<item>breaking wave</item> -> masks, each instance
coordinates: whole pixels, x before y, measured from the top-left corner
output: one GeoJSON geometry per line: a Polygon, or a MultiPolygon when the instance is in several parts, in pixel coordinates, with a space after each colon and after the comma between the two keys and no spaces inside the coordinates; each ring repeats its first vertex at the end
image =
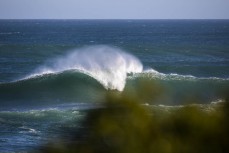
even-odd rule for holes
{"type": "Polygon", "coordinates": [[[68,70],[76,70],[88,75],[92,77],[102,84],[106,89],[115,89],[121,91],[124,89],[126,81],[127,73],[137,73],[142,72],[143,66],[140,61],[134,56],[125,52],[120,49],[102,45],[98,45],[100,46],[95,46],[87,47],[75,50],[69,54],[63,57],[52,60],[52,64],[48,64],[41,67],[37,69],[34,73],[27,77],[28,78],[45,74],[54,73],[59,73],[68,70]]]}

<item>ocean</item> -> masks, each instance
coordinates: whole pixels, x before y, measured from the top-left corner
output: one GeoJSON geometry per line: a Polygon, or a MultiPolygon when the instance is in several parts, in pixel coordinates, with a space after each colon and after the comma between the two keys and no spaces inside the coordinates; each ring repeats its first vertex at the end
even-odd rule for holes
{"type": "Polygon", "coordinates": [[[143,102],[148,105],[171,107],[175,107],[194,103],[202,105],[208,105],[214,102],[223,101],[229,90],[229,20],[0,20],[0,152],[23,152],[34,150],[66,133],[65,137],[68,138],[67,131],[74,127],[79,127],[87,111],[95,108],[102,107],[102,103],[105,99],[107,92],[114,91],[120,94],[124,92],[138,94],[142,89],[141,83],[148,82],[154,82],[163,89],[163,94],[156,100],[147,99],[143,102]]]}

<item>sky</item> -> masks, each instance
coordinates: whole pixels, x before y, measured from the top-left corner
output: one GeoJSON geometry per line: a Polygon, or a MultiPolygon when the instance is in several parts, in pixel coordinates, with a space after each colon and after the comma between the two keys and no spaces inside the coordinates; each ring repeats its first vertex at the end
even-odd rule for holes
{"type": "Polygon", "coordinates": [[[0,19],[229,19],[229,0],[0,0],[0,19]]]}

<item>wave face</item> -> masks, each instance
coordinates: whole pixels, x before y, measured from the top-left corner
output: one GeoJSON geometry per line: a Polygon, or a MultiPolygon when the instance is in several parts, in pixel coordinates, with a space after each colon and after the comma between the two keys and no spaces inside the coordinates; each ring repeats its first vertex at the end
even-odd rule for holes
{"type": "Polygon", "coordinates": [[[106,91],[102,85],[97,81],[93,78],[79,71],[74,70],[64,71],[65,72],[45,74],[21,80],[14,82],[0,84],[0,97],[1,97],[0,101],[1,107],[8,105],[16,107],[24,107],[25,105],[30,106],[45,106],[55,104],[77,102],[101,102],[105,92],[106,91]]]}
{"type": "Polygon", "coordinates": [[[120,49],[103,45],[87,47],[75,50],[67,55],[53,60],[51,65],[45,65],[41,67],[34,73],[27,77],[32,77],[50,73],[57,73],[62,72],[68,70],[76,70],[86,74],[92,77],[102,84],[106,89],[115,89],[121,91],[124,89],[126,81],[127,73],[137,73],[142,72],[143,66],[137,58],[132,55],[125,52],[120,49]]]}

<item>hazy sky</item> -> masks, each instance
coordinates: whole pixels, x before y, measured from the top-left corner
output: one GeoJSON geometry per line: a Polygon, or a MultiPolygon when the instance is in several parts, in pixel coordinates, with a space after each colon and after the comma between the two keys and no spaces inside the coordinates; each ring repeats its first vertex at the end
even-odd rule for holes
{"type": "Polygon", "coordinates": [[[0,0],[0,19],[22,19],[26,18],[33,19],[37,18],[40,19],[224,19],[229,19],[229,0],[0,0]]]}

